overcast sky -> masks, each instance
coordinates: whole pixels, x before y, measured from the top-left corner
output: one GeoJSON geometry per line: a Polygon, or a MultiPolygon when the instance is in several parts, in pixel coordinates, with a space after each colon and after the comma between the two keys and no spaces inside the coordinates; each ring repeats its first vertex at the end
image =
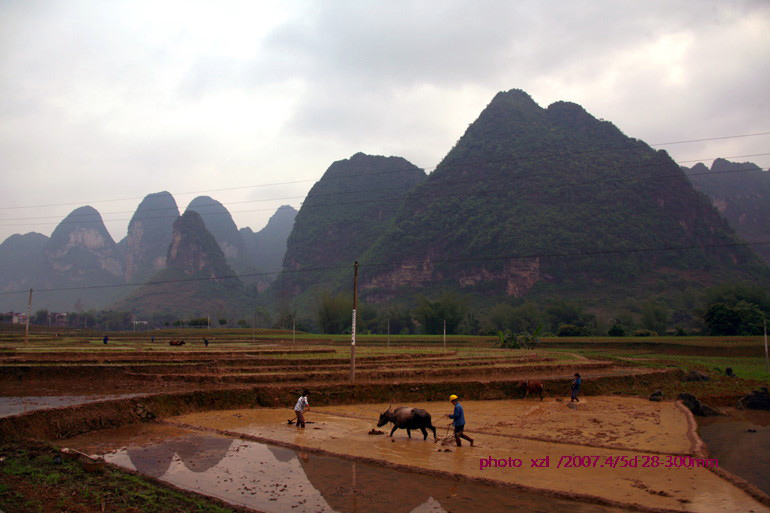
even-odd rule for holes
{"type": "Polygon", "coordinates": [[[611,121],[628,135],[654,144],[703,139],[708,141],[660,146],[685,166],[722,157],[770,166],[770,135],[725,137],[770,132],[770,4],[767,0],[563,1],[398,1],[229,1],[0,0],[0,242],[13,233],[41,232],[48,235],[73,208],[88,204],[99,210],[116,242],[124,237],[130,217],[146,193],[171,191],[182,210],[196,195],[208,194],[227,206],[239,226],[260,230],[281,203],[299,208],[306,193],[332,162],[359,153],[402,156],[430,173],[497,92],[516,88],[526,90],[542,108],[560,99],[579,103],[596,117],[611,121]]]}

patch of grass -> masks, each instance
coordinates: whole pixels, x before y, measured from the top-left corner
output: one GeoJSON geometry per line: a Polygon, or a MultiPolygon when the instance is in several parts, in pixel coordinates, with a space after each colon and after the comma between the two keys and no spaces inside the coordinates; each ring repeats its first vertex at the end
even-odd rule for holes
{"type": "Polygon", "coordinates": [[[139,511],[150,513],[192,512],[235,513],[244,510],[225,506],[215,501],[166,487],[144,477],[109,468],[103,473],[86,473],[77,461],[66,461],[55,463],[56,450],[43,444],[29,443],[21,446],[0,443],[0,510],[10,513],[19,512],[50,511],[50,504],[57,504],[57,511],[108,511],[122,513],[135,513],[139,511]]]}

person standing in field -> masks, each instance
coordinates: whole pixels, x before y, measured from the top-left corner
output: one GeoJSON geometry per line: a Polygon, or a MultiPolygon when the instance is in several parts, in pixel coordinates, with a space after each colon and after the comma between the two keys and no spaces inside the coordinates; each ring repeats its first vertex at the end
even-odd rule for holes
{"type": "Polygon", "coordinates": [[[107,335],[104,335],[103,340],[103,344],[106,345],[108,344],[108,341],[109,339],[107,335]]]}
{"type": "Polygon", "coordinates": [[[304,413],[310,409],[307,397],[309,392],[306,388],[302,393],[297,402],[294,409],[297,419],[297,428],[305,428],[305,424],[304,413]]]}
{"type": "Polygon", "coordinates": [[[571,402],[579,402],[578,394],[579,394],[582,381],[579,372],[574,374],[575,379],[573,381],[571,385],[571,402]]]}
{"type": "Polygon", "coordinates": [[[470,443],[471,447],[473,447],[474,443],[473,439],[464,434],[465,419],[462,405],[460,404],[456,395],[452,394],[450,397],[450,401],[454,406],[454,410],[453,414],[449,414],[448,417],[453,420],[454,432],[454,436],[457,446],[461,447],[461,439],[467,439],[470,443]]]}

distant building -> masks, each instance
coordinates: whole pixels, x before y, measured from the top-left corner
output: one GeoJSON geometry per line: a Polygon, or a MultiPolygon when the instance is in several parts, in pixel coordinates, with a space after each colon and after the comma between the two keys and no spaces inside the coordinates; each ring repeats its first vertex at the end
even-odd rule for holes
{"type": "Polygon", "coordinates": [[[27,316],[25,313],[15,312],[12,311],[10,312],[0,314],[0,321],[4,324],[26,324],[27,316]]]}

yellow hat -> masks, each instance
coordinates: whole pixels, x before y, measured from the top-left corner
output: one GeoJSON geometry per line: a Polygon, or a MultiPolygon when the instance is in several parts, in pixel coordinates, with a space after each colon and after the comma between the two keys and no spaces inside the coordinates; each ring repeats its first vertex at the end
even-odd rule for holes
{"type": "Polygon", "coordinates": [[[458,398],[458,396],[453,394],[451,396],[450,394],[449,400],[452,401],[457,400],[458,398]]]}

